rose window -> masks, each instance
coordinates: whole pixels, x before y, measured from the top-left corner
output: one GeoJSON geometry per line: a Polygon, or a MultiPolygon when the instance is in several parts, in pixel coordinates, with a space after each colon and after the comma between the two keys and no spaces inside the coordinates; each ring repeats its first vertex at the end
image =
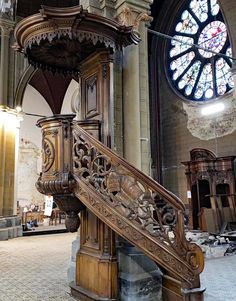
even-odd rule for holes
{"type": "Polygon", "coordinates": [[[169,49],[169,64],[168,68],[171,81],[175,89],[186,98],[193,101],[203,101],[212,99],[225,94],[234,87],[234,82],[230,70],[232,63],[231,57],[232,53],[226,26],[223,19],[219,6],[216,0],[190,0],[187,8],[182,11],[175,25],[173,36],[175,38],[170,42],[169,49]],[[200,46],[196,48],[193,44],[200,46]]]}

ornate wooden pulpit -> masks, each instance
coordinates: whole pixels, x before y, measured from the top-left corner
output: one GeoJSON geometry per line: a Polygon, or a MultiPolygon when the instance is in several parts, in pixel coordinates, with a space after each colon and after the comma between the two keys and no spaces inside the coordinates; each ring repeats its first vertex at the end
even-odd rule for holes
{"type": "Polygon", "coordinates": [[[16,26],[15,33],[17,43],[15,48],[25,53],[30,63],[39,68],[80,77],[81,87],[81,104],[80,121],[72,115],[57,115],[39,120],[37,125],[42,128],[43,142],[43,164],[42,173],[37,182],[37,188],[41,193],[53,195],[56,202],[61,210],[65,211],[67,228],[71,231],[77,231],[80,224],[80,239],[81,243],[76,260],[76,280],[71,286],[73,295],[80,300],[118,300],[118,274],[115,244],[115,232],[140,249],[163,268],[163,272],[167,275],[165,283],[169,287],[166,291],[166,301],[177,295],[180,300],[202,300],[199,276],[203,268],[203,256],[199,247],[187,241],[184,234],[184,205],[179,199],[153,180],[120,157],[110,149],[113,136],[113,116],[112,112],[113,94],[113,53],[123,47],[140,42],[132,27],[127,27],[98,15],[90,14],[79,6],[63,9],[43,7],[40,13],[24,19],[16,26]],[[168,284],[173,281],[175,289],[168,284]]]}

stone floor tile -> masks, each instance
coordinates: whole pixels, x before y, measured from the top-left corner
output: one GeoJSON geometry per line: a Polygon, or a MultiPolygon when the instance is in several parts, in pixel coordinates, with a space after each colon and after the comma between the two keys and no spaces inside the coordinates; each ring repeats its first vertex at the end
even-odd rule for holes
{"type": "MultiPolygon", "coordinates": [[[[67,281],[67,269],[69,264],[71,253],[71,245],[76,236],[75,234],[66,233],[53,235],[23,237],[14,239],[8,241],[0,242],[0,301],[74,301],[74,298],[70,296],[67,281]]],[[[205,263],[205,269],[201,276],[202,287],[206,287],[205,301],[236,301],[236,256],[228,256],[214,259],[207,259],[205,263]]]]}
{"type": "Polygon", "coordinates": [[[75,238],[75,234],[64,233],[55,235],[35,236],[24,237],[13,239],[8,241],[0,242],[0,301],[75,301],[69,294],[69,288],[67,282],[67,269],[70,261],[71,243],[75,238]]]}

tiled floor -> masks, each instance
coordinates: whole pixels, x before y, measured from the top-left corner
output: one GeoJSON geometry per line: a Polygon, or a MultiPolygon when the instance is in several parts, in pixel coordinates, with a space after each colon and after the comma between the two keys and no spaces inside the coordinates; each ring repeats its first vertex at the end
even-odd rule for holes
{"type": "Polygon", "coordinates": [[[227,256],[219,258],[212,259],[206,260],[204,272],[202,274],[201,278],[202,286],[206,288],[205,301],[236,301],[236,255],[230,255],[232,256],[227,256]]]}
{"type": "Polygon", "coordinates": [[[70,258],[71,248],[71,244],[75,237],[75,234],[65,233],[67,234],[60,234],[40,236],[23,237],[6,241],[0,241],[0,301],[74,301],[74,298],[70,297],[69,292],[69,288],[66,281],[67,277],[67,270],[70,258]]]}
{"type": "MultiPolygon", "coordinates": [[[[65,234],[59,234],[39,236],[33,236],[14,239],[8,241],[0,242],[0,301],[75,301],[69,294],[69,288],[67,284],[67,270],[70,258],[71,250],[71,244],[77,234],[63,233],[65,234]]],[[[207,288],[205,296],[205,301],[236,301],[236,256],[231,256],[206,260],[205,269],[201,277],[203,286],[207,288]]]]}

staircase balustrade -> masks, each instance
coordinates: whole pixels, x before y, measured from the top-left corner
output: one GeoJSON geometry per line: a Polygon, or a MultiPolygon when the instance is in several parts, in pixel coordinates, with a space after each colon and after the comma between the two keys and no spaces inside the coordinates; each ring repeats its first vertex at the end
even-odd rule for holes
{"type": "Polygon", "coordinates": [[[199,286],[199,275],[203,268],[203,256],[200,247],[186,240],[184,228],[184,221],[185,207],[181,200],[162,186],[127,162],[97,140],[76,124],[74,124],[73,129],[74,142],[73,147],[73,174],[78,184],[74,189],[75,194],[79,200],[104,222],[110,226],[113,230],[139,248],[151,258],[181,281],[186,288],[193,288],[199,286]]]}

